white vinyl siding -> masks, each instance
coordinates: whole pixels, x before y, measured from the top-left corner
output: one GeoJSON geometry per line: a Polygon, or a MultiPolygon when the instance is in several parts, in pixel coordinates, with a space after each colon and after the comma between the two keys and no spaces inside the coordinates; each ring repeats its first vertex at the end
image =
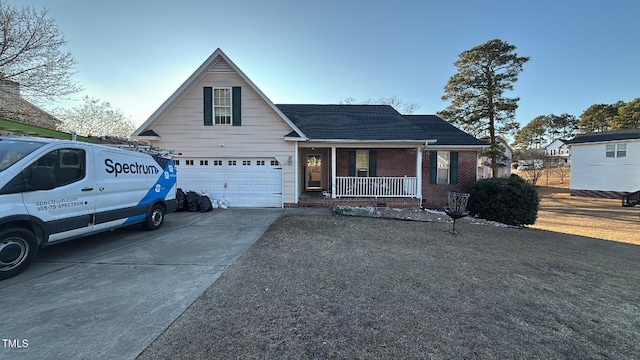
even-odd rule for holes
{"type": "Polygon", "coordinates": [[[196,82],[184,96],[153,126],[153,130],[161,135],[161,140],[151,142],[156,146],[182,153],[184,158],[234,158],[239,159],[273,157],[283,164],[283,202],[288,203],[295,203],[295,166],[287,164],[287,158],[295,156],[295,143],[284,141],[284,136],[292,130],[278,114],[221,58],[206,74],[200,81],[196,82]],[[202,87],[223,88],[230,88],[241,85],[242,126],[215,126],[203,127],[202,87]]]}
{"type": "Polygon", "coordinates": [[[571,189],[580,190],[634,192],[640,190],[640,140],[617,142],[610,144],[597,143],[573,144],[571,148],[571,189]],[[603,151],[610,149],[604,145],[616,145],[618,144],[626,145],[621,148],[616,148],[614,155],[618,155],[618,150],[624,150],[624,156],[607,157],[608,151],[603,155],[603,151]]]}

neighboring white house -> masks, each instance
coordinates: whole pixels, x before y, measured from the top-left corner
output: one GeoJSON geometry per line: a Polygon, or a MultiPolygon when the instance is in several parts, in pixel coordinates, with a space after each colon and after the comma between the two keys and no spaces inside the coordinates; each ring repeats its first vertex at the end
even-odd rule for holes
{"type": "Polygon", "coordinates": [[[570,165],[571,162],[570,157],[570,148],[566,140],[562,139],[556,139],[545,147],[545,156],[552,158],[553,164],[556,165],[570,165]]]}
{"type": "Polygon", "coordinates": [[[619,198],[623,195],[640,190],[640,129],[623,130],[579,135],[567,142],[571,149],[571,165],[572,169],[570,190],[572,195],[614,198],[619,198]]]}
{"type": "MultiPolygon", "coordinates": [[[[503,146],[505,150],[503,154],[503,158],[498,160],[498,172],[497,177],[509,177],[511,174],[511,168],[512,164],[513,152],[512,148],[508,144],[508,143],[501,138],[497,138],[498,143],[503,146]]],[[[478,179],[491,178],[493,173],[491,166],[491,160],[489,157],[479,154],[478,159],[478,169],[477,171],[478,175],[478,179]]],[[[484,139],[488,144],[489,140],[484,139]]]]}

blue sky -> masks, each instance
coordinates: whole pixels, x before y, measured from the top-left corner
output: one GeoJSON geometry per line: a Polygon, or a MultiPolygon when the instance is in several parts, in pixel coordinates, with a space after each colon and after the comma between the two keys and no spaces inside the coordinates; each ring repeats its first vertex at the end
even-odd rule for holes
{"type": "Polygon", "coordinates": [[[521,97],[516,119],[525,125],[537,115],[568,113],[578,116],[592,104],[632,100],[640,95],[640,27],[637,22],[640,5],[638,1],[516,0],[383,1],[368,0],[317,1],[293,0],[247,1],[190,0],[172,1],[113,0],[98,2],[83,0],[4,0],[13,5],[30,5],[37,9],[46,8],[68,40],[68,47],[77,61],[77,80],[86,90],[75,96],[71,106],[78,105],[83,95],[108,101],[139,125],[159,107],[216,48],[221,48],[274,103],[338,103],[349,96],[362,100],[396,96],[404,101],[419,104],[416,113],[433,114],[447,106],[441,99],[446,82],[456,71],[454,64],[461,52],[497,37],[516,46],[518,55],[531,57],[510,96],[521,97]]]}

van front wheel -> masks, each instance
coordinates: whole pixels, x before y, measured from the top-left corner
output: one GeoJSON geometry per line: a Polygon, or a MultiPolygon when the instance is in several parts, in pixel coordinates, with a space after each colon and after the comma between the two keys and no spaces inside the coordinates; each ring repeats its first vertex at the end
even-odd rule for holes
{"type": "Polygon", "coordinates": [[[0,232],[0,280],[8,279],[17,275],[24,271],[29,265],[37,253],[38,245],[35,235],[29,230],[21,228],[10,228],[0,232]]]}
{"type": "Polygon", "coordinates": [[[163,206],[159,204],[155,204],[152,208],[144,224],[144,228],[148,230],[155,230],[161,227],[164,221],[165,210],[163,206]]]}

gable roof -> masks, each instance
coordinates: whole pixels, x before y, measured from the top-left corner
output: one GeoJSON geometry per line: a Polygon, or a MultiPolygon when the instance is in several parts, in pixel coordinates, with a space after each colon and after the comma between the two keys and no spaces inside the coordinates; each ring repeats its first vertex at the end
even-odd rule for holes
{"type": "Polygon", "coordinates": [[[145,137],[142,134],[151,129],[177,102],[181,100],[184,95],[199,81],[206,75],[207,71],[221,59],[225,61],[277,114],[289,125],[298,136],[304,138],[302,133],[267,97],[240,69],[236,66],[219,47],[210,56],[158,109],[133,133],[134,137],[140,136],[145,137]]]}
{"type": "Polygon", "coordinates": [[[410,120],[414,126],[418,127],[423,132],[429,135],[429,138],[437,139],[436,145],[442,146],[444,145],[467,146],[487,146],[487,143],[459,129],[450,123],[435,115],[403,115],[404,118],[410,120]]]}
{"type": "Polygon", "coordinates": [[[567,144],[573,145],[578,144],[599,142],[614,141],[629,140],[640,139],[640,129],[624,129],[626,130],[608,131],[606,132],[592,133],[577,135],[574,139],[567,141],[567,144]]]}

